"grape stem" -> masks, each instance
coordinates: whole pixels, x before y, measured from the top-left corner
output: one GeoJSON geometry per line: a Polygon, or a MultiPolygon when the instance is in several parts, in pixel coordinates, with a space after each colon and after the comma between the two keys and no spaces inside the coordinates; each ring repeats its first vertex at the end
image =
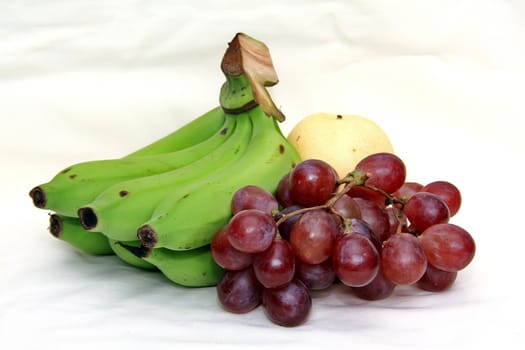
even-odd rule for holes
{"type": "Polygon", "coordinates": [[[341,218],[344,223],[345,219],[334,208],[335,203],[344,195],[350,191],[354,186],[362,186],[368,189],[379,193],[385,197],[385,205],[390,205],[398,204],[400,207],[394,206],[396,217],[399,222],[402,229],[407,230],[406,223],[401,216],[406,200],[404,199],[400,199],[388,193],[383,190],[372,185],[367,184],[366,181],[370,176],[370,174],[363,173],[357,170],[354,170],[346,175],[346,176],[338,180],[337,185],[343,187],[338,191],[324,204],[316,206],[302,208],[286,214],[279,212],[275,214],[276,224],[278,226],[285,221],[294,216],[303,214],[309,211],[318,210],[328,210],[341,218]]]}
{"type": "Polygon", "coordinates": [[[294,216],[303,214],[306,212],[316,210],[329,210],[340,217],[340,215],[333,207],[338,200],[345,194],[354,186],[359,185],[364,185],[366,180],[368,177],[367,175],[357,171],[355,171],[350,173],[346,176],[338,181],[338,185],[344,185],[342,189],[340,190],[324,204],[316,206],[302,208],[286,214],[278,213],[274,216],[277,219],[276,224],[278,226],[285,221],[294,216]]]}
{"type": "Polygon", "coordinates": [[[400,229],[405,232],[409,232],[415,235],[415,232],[412,232],[407,226],[407,224],[402,215],[406,200],[405,198],[398,198],[394,196],[375,186],[366,183],[366,181],[370,176],[370,174],[362,174],[356,170],[350,173],[344,178],[340,180],[340,183],[344,183],[347,178],[350,179],[354,177],[356,173],[360,180],[358,185],[362,186],[368,189],[381,194],[385,199],[385,206],[392,205],[396,218],[400,225],[400,229]],[[397,204],[398,206],[394,205],[397,204]]]}

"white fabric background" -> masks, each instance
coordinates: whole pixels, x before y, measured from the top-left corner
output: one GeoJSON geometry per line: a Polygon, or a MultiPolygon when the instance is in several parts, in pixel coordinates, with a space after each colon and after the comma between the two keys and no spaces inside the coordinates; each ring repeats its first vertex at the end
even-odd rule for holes
{"type": "Polygon", "coordinates": [[[56,349],[163,348],[209,348],[240,349],[276,346],[291,349],[333,346],[365,349],[464,349],[468,346],[524,348],[523,332],[523,186],[522,171],[524,150],[525,8],[522,1],[273,1],[161,1],[127,0],[103,1],[2,1],[0,15],[1,204],[0,303],[0,339],[3,349],[25,349],[51,347],[56,349]],[[240,30],[268,44],[281,82],[270,91],[288,118],[281,126],[286,134],[300,118],[317,111],[363,114],[379,123],[390,136],[398,154],[406,161],[409,179],[424,183],[443,178],[455,183],[463,192],[463,207],[453,221],[469,230],[477,241],[477,254],[472,264],[459,274],[456,284],[447,293],[433,294],[400,287],[388,300],[368,302],[357,299],[341,286],[315,295],[311,315],[305,326],[289,329],[276,326],[266,319],[261,308],[244,315],[233,315],[219,309],[213,289],[183,289],[168,282],[158,274],[139,271],[121,263],[114,257],[86,257],[47,233],[47,213],[33,207],[27,192],[66,166],[79,161],[121,156],[170,132],[218,103],[218,90],[224,79],[218,67],[228,41],[240,30]]]}

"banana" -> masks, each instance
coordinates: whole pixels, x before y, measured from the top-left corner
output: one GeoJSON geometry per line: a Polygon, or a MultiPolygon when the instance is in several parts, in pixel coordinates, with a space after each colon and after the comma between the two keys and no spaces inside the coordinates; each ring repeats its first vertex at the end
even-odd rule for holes
{"type": "Polygon", "coordinates": [[[52,235],[58,239],[66,242],[73,246],[82,252],[93,255],[109,255],[113,254],[113,250],[111,248],[107,237],[100,233],[94,233],[86,231],[80,224],[79,219],[75,217],[66,217],[55,214],[51,214],[49,220],[49,230],[52,235]]]}
{"type": "MultiPolygon", "coordinates": [[[[115,241],[111,240],[101,233],[95,232],[89,232],[84,229],[77,217],[67,217],[56,214],[51,214],[49,230],[53,236],[70,244],[82,252],[93,255],[109,255],[114,254],[124,262],[132,266],[146,270],[158,271],[157,267],[133,254],[115,241]]],[[[140,247],[140,241],[124,242],[129,246],[140,247]]]]}
{"type": "Polygon", "coordinates": [[[169,172],[130,180],[119,183],[106,189],[90,203],[79,209],[78,214],[84,227],[88,230],[102,232],[111,239],[122,241],[136,240],[137,228],[150,218],[158,202],[172,191],[181,191],[185,193],[197,183],[217,172],[227,168],[243,154],[249,144],[252,133],[252,127],[250,119],[243,116],[228,115],[228,118],[235,118],[236,126],[231,135],[223,144],[206,156],[197,160],[191,164],[169,172]]]}
{"type": "Polygon", "coordinates": [[[227,79],[220,92],[220,107],[216,108],[169,135],[122,158],[78,163],[58,174],[49,182],[36,187],[30,193],[36,207],[53,210],[61,214],[50,230],[77,246],[83,246],[84,251],[95,251],[91,246],[100,240],[107,254],[115,253],[122,260],[136,267],[159,270],[169,280],[185,287],[202,287],[216,285],[225,271],[214,261],[210,248],[210,242],[214,233],[231,218],[230,200],[237,189],[248,184],[260,186],[274,193],[280,179],[300,161],[299,155],[280,130],[277,121],[284,121],[284,115],[274,104],[266,88],[278,82],[266,45],[239,32],[230,44],[220,66],[227,79]],[[72,222],[71,229],[84,234],[71,235],[63,233],[66,222],[72,222]],[[66,215],[77,215],[79,220],[69,220],[66,215]],[[215,142],[220,135],[220,142],[215,142]]]}
{"type": "Polygon", "coordinates": [[[285,116],[275,105],[265,86],[275,85],[278,80],[268,49],[263,43],[250,37],[243,33],[238,33],[230,43],[221,63],[221,69],[227,79],[221,88],[220,103],[225,112],[250,117],[254,129],[249,148],[237,162],[220,172],[211,175],[196,183],[192,192],[175,190],[159,203],[150,219],[137,230],[137,236],[144,247],[167,248],[173,250],[192,249],[209,244],[214,233],[231,219],[231,199],[235,191],[245,185],[256,185],[274,193],[281,178],[293,168],[300,160],[300,156],[281,131],[277,123],[284,120],[285,116]]]}
{"type": "MultiPolygon", "coordinates": [[[[154,271],[158,271],[158,268],[154,265],[139,257],[138,257],[125,248],[117,241],[109,239],[110,246],[114,253],[119,258],[124,262],[134,267],[145,270],[154,271]]],[[[130,242],[124,242],[127,246],[134,247],[140,247],[140,241],[132,241],[130,242]]]]}
{"type": "MultiPolygon", "coordinates": [[[[132,156],[116,159],[109,159],[84,162],[73,165],[59,172],[51,181],[33,188],[30,192],[34,205],[40,208],[52,210],[63,215],[76,216],[79,208],[83,205],[93,200],[102,190],[121,181],[165,172],[185,166],[203,157],[221,145],[231,134],[237,120],[232,117],[228,117],[221,111],[215,109],[207,114],[214,116],[222,114],[223,123],[220,128],[216,130],[214,134],[201,142],[191,145],[186,141],[187,147],[177,151],[152,155],[140,155],[144,152],[137,152],[132,156]]],[[[162,142],[159,147],[149,147],[150,152],[154,149],[161,150],[162,142]]],[[[182,141],[176,144],[181,145],[182,141]]],[[[208,133],[203,131],[203,135],[208,133]]]]}
{"type": "Polygon", "coordinates": [[[209,246],[202,247],[197,249],[184,251],[174,251],[167,249],[160,248],[152,249],[141,246],[139,247],[132,246],[119,242],[122,247],[139,258],[156,266],[167,279],[179,285],[187,287],[204,287],[216,285],[222,276],[224,271],[214,260],[209,246]]]}
{"type": "Polygon", "coordinates": [[[205,140],[214,135],[217,131],[221,130],[224,122],[225,116],[221,108],[217,106],[167,135],[159,139],[148,145],[141,148],[126,156],[127,157],[146,156],[172,152],[180,150],[197,144],[205,140]]]}
{"type": "Polygon", "coordinates": [[[280,130],[275,119],[266,115],[260,106],[256,106],[238,117],[247,117],[252,121],[254,130],[248,149],[239,160],[219,173],[206,177],[199,181],[194,191],[189,192],[176,189],[157,206],[152,216],[136,233],[143,246],[156,248],[161,247],[176,250],[192,249],[209,244],[213,235],[217,230],[228,222],[231,216],[231,199],[235,191],[244,185],[258,185],[274,193],[280,179],[294,167],[300,160],[298,153],[288,142],[280,130]]]}

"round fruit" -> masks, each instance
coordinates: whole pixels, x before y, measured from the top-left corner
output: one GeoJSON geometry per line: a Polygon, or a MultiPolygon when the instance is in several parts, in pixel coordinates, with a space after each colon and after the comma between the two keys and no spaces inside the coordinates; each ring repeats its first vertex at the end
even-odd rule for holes
{"type": "Polygon", "coordinates": [[[284,286],[276,288],[264,288],[262,294],[262,302],[266,313],[269,319],[276,324],[287,327],[292,327],[302,324],[308,317],[312,304],[312,298],[308,289],[303,282],[297,279],[293,279],[292,281],[284,286]]]}
{"type": "Polygon", "coordinates": [[[334,195],[337,185],[338,178],[335,169],[325,162],[317,159],[307,159],[298,164],[291,172],[289,176],[290,185],[290,198],[294,204],[305,206],[314,206],[323,204],[334,195]]]}
{"type": "Polygon", "coordinates": [[[315,113],[304,118],[297,123],[288,135],[289,142],[295,147],[302,159],[321,159],[333,166],[340,177],[344,177],[348,172],[352,171],[360,160],[371,154],[382,152],[394,153],[392,144],[384,131],[375,123],[369,119],[355,115],[346,115],[322,113],[315,113]]]}

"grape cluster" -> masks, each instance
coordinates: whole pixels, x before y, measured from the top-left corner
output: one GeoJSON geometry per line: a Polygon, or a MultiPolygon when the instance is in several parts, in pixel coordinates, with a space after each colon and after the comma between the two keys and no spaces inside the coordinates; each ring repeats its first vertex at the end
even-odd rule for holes
{"type": "Polygon", "coordinates": [[[212,254],[216,262],[227,271],[217,286],[218,299],[225,310],[235,313],[245,313],[261,305],[272,322],[284,326],[297,326],[306,320],[312,305],[310,291],[326,289],[335,283],[341,283],[351,288],[357,297],[368,300],[386,299],[398,285],[413,285],[424,290],[436,292],[445,290],[453,284],[459,271],[465,268],[473,259],[475,252],[475,242],[466,230],[450,222],[450,218],[458,212],[461,204],[461,192],[451,182],[437,181],[424,185],[406,181],[406,167],[399,157],[390,153],[378,153],[366,157],[357,164],[354,170],[341,179],[328,163],[315,159],[304,160],[281,179],[275,196],[258,186],[246,186],[239,189],[232,198],[231,205],[233,215],[229,223],[216,233],[211,244],[212,254]]]}

